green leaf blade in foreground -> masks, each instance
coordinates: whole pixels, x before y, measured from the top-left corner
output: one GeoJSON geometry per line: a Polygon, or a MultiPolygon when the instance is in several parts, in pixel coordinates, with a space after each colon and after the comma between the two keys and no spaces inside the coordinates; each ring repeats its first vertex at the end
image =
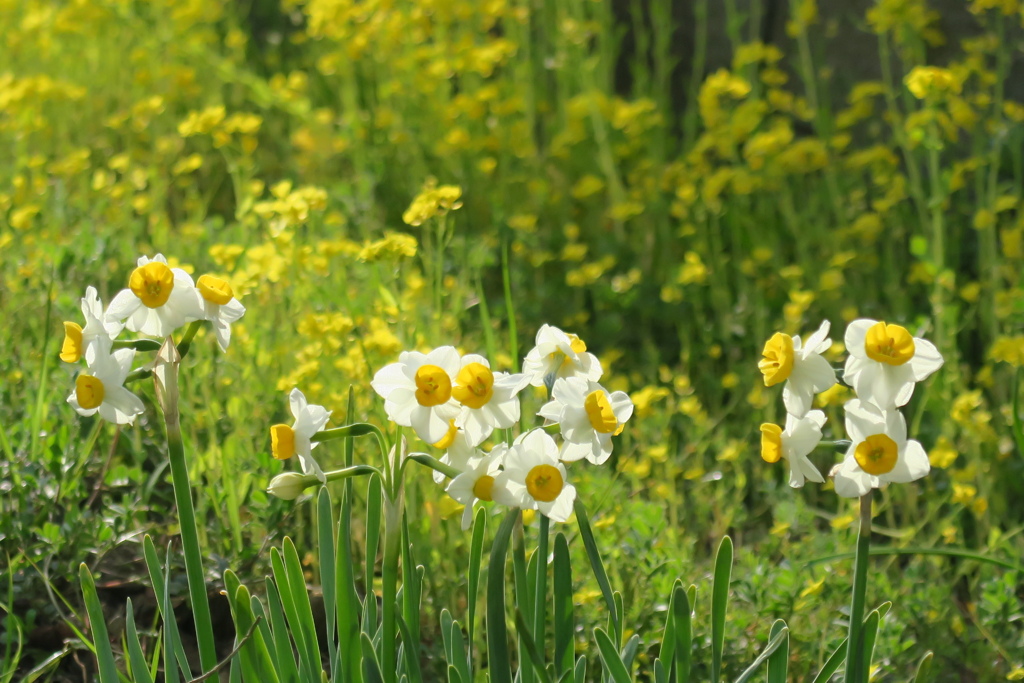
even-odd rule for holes
{"type": "Polygon", "coordinates": [[[332,674],[338,670],[338,648],[331,646],[335,641],[335,627],[337,611],[336,598],[337,592],[336,575],[335,540],[336,536],[331,497],[326,487],[321,487],[317,500],[317,525],[322,594],[326,624],[326,635],[332,674]]]}
{"type": "Polygon", "coordinates": [[[912,683],[926,683],[931,677],[930,675],[931,665],[933,658],[933,652],[928,651],[922,658],[919,664],[912,683]]]}
{"type": "Polygon", "coordinates": [[[574,649],[575,639],[574,635],[575,627],[571,569],[568,546],[565,536],[560,532],[555,536],[553,569],[554,631],[554,659],[556,675],[563,676],[573,669],[575,653],[574,649]]]}
{"type": "Polygon", "coordinates": [[[827,683],[845,660],[848,640],[844,639],[833,653],[829,657],[823,665],[821,669],[815,677],[812,683],[827,683]]]}
{"type": "Polygon", "coordinates": [[[148,668],[137,631],[132,602],[129,597],[126,606],[126,636],[132,679],[135,683],[153,683],[153,679],[148,668]]]}
{"type": "Polygon", "coordinates": [[[477,604],[479,599],[479,587],[483,546],[487,523],[487,511],[481,506],[477,511],[474,521],[470,555],[470,561],[468,573],[468,593],[467,597],[468,607],[467,632],[468,647],[467,658],[470,673],[473,667],[473,650],[477,604]]]}
{"type": "Polygon", "coordinates": [[[486,625],[489,663],[488,672],[490,683],[512,683],[511,664],[508,649],[507,626],[505,622],[505,563],[509,541],[520,512],[518,508],[513,508],[507,514],[497,532],[491,547],[491,556],[488,564],[486,625]]]}
{"type": "Polygon", "coordinates": [[[737,678],[735,683],[745,683],[753,677],[760,669],[760,668],[768,659],[784,642],[788,642],[789,628],[784,626],[777,630],[775,636],[769,640],[769,642],[763,651],[745,671],[737,678]]]}
{"type": "Polygon", "coordinates": [[[692,641],[691,605],[688,594],[679,582],[673,592],[670,619],[674,625],[673,632],[672,660],[665,663],[671,671],[675,671],[675,682],[680,683],[686,683],[690,680],[692,641]]]}
{"type": "Polygon", "coordinates": [[[98,665],[100,683],[118,683],[118,677],[101,604],[97,594],[94,580],[91,572],[83,562],[79,568],[79,575],[87,611],[93,634],[93,643],[98,665]]]}
{"type": "MultiPolygon", "coordinates": [[[[787,632],[779,646],[769,657],[767,661],[767,683],[786,683],[788,671],[789,651],[789,636],[787,632]]],[[[779,619],[772,625],[769,635],[770,641],[780,635],[784,630],[789,631],[785,620],[779,619]]]]}
{"type": "Polygon", "coordinates": [[[721,667],[724,647],[725,627],[733,560],[733,545],[730,536],[724,536],[721,542],[716,557],[712,588],[711,620],[712,624],[712,674],[711,679],[713,683],[719,683],[721,676],[721,667]]]}
{"type": "Polygon", "coordinates": [[[610,613],[610,617],[613,624],[613,630],[617,633],[621,633],[620,617],[616,610],[616,605],[613,592],[605,570],[585,507],[578,496],[574,504],[577,521],[587,554],[593,571],[610,613]]]}
{"type": "Polygon", "coordinates": [[[599,627],[594,629],[594,633],[597,643],[600,657],[607,673],[614,683],[631,683],[629,672],[619,655],[613,642],[606,632],[599,627]]]}

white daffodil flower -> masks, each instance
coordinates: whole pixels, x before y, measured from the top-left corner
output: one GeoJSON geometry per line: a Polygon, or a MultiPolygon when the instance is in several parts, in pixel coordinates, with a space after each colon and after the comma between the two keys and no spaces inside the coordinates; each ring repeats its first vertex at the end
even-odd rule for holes
{"type": "Polygon", "coordinates": [[[462,530],[468,530],[472,522],[474,506],[477,501],[494,501],[497,487],[497,480],[503,459],[509,448],[504,444],[499,444],[489,453],[481,457],[470,460],[464,471],[453,479],[446,488],[446,492],[455,500],[465,506],[462,518],[462,530]]]}
{"type": "Polygon", "coordinates": [[[540,427],[519,436],[504,456],[504,470],[496,476],[492,493],[495,501],[506,506],[537,510],[555,522],[566,522],[572,513],[577,490],[566,482],[566,468],[559,460],[558,448],[553,438],[540,427]]]}
{"type": "Polygon", "coordinates": [[[823,484],[824,479],[819,471],[811,462],[807,456],[815,449],[822,439],[822,428],[826,421],[826,415],[820,410],[811,410],[802,418],[788,413],[784,430],[776,424],[766,423],[761,425],[761,456],[768,463],[778,462],[780,458],[785,458],[789,466],[789,483],[792,488],[802,488],[806,479],[823,484]]]}
{"type": "Polygon", "coordinates": [[[931,470],[927,453],[919,442],[907,439],[906,421],[898,410],[881,411],[877,406],[859,399],[855,399],[846,403],[846,429],[852,442],[842,462],[834,467],[832,472],[836,494],[845,497],[861,497],[870,490],[891,482],[908,483],[924,477],[931,470]]]}
{"type": "Polygon", "coordinates": [[[310,405],[301,391],[296,387],[289,393],[289,405],[295,421],[292,426],[281,424],[274,425],[270,428],[273,458],[285,461],[295,455],[299,456],[303,474],[315,476],[319,481],[326,483],[326,478],[322,470],[311,454],[312,449],[319,444],[311,441],[312,436],[323,429],[332,413],[319,405],[310,405]]]}
{"type": "Polygon", "coordinates": [[[471,443],[478,444],[488,437],[495,428],[509,429],[520,420],[520,404],[517,394],[529,384],[525,374],[511,374],[491,371],[487,360],[482,355],[468,354],[461,359],[461,366],[454,378],[452,396],[461,406],[455,425],[465,431],[471,443]]]}
{"type": "MultiPolygon", "coordinates": [[[[466,470],[471,461],[484,457],[485,453],[476,446],[480,445],[471,441],[465,431],[455,428],[453,423],[451,430],[445,437],[433,446],[445,449],[445,454],[439,459],[441,463],[457,469],[461,472],[466,470]]],[[[440,484],[446,478],[444,474],[435,470],[433,474],[434,482],[440,484]]]]}
{"type": "Polygon", "coordinates": [[[595,355],[586,351],[586,344],[574,334],[568,334],[553,326],[545,324],[540,327],[536,335],[534,348],[530,350],[524,360],[523,370],[529,384],[539,387],[550,386],[557,378],[580,377],[596,382],[601,378],[603,371],[599,361],[595,355]]]}
{"type": "Polygon", "coordinates": [[[853,387],[860,399],[874,404],[882,410],[888,410],[905,405],[913,394],[915,383],[924,380],[943,365],[943,358],[933,343],[913,336],[903,326],[867,319],[859,319],[850,323],[845,334],[845,344],[849,354],[844,371],[844,381],[853,387]]]}
{"type": "Polygon", "coordinates": [[[61,360],[68,363],[76,363],[83,357],[85,350],[91,343],[98,342],[103,345],[103,351],[109,353],[112,341],[116,338],[123,328],[123,324],[117,321],[105,321],[103,308],[96,289],[88,285],[85,295],[81,300],[81,309],[86,323],[84,328],[76,323],[69,321],[64,321],[65,335],[60,355],[61,360]]]}
{"type": "Polygon", "coordinates": [[[90,344],[85,351],[87,369],[77,375],[75,389],[66,401],[81,415],[86,416],[98,413],[103,419],[118,424],[132,424],[137,416],[145,411],[141,399],[124,387],[125,380],[132,368],[135,353],[134,349],[119,349],[112,354],[100,344],[90,344]]]}
{"type": "Polygon", "coordinates": [[[112,301],[106,313],[106,321],[126,321],[127,329],[141,334],[159,337],[166,337],[183,324],[204,318],[201,299],[190,276],[180,268],[170,268],[165,257],[160,253],[151,260],[144,256],[138,258],[137,267],[129,277],[129,287],[119,292],[112,301]]]}
{"type": "Polygon", "coordinates": [[[230,342],[231,332],[230,325],[240,319],[245,314],[245,309],[235,296],[229,283],[211,275],[203,275],[196,281],[196,288],[199,294],[204,319],[211,322],[219,345],[222,351],[226,351],[230,342]]]}
{"type": "Polygon", "coordinates": [[[460,406],[453,396],[453,381],[461,367],[459,354],[453,346],[444,346],[433,350],[428,354],[412,351],[402,352],[398,361],[379,370],[370,385],[385,401],[385,409],[390,419],[398,425],[412,427],[418,436],[427,443],[434,444],[443,439],[448,432],[451,421],[459,415],[460,406]]]}
{"type": "Polygon", "coordinates": [[[633,412],[633,403],[627,394],[621,391],[609,392],[598,383],[578,377],[557,379],[554,384],[551,401],[542,407],[538,414],[551,423],[559,423],[562,436],[564,440],[560,453],[560,459],[568,462],[585,459],[594,464],[601,465],[610,457],[612,450],[612,436],[618,435],[633,412]]]}
{"type": "Polygon", "coordinates": [[[828,350],[832,343],[828,336],[831,323],[825,319],[804,345],[800,337],[777,333],[766,342],[759,368],[763,375],[765,386],[773,386],[785,381],[783,400],[787,412],[798,417],[803,417],[810,410],[815,394],[825,391],[836,384],[836,374],[831,365],[821,354],[828,350]]]}

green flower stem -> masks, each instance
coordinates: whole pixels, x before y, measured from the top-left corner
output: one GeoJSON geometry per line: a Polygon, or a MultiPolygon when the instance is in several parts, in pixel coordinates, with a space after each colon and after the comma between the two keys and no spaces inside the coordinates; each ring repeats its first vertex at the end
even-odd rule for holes
{"type": "Polygon", "coordinates": [[[154,352],[159,350],[162,344],[159,340],[149,339],[139,339],[135,340],[117,340],[113,342],[112,347],[114,349],[129,348],[145,352],[154,352]]]}
{"type": "Polygon", "coordinates": [[[319,431],[309,438],[313,442],[322,442],[342,438],[363,436],[373,434],[377,437],[379,443],[383,449],[384,438],[380,429],[374,425],[369,423],[355,423],[350,425],[319,431]]]}
{"type": "Polygon", "coordinates": [[[410,453],[407,458],[431,469],[439,472],[450,479],[453,479],[461,473],[455,468],[445,464],[425,453],[410,453]]]}
{"type": "Polygon", "coordinates": [[[191,603],[194,617],[202,672],[210,672],[217,664],[214,635],[200,548],[187,466],[180,428],[178,401],[177,374],[181,356],[169,337],[157,356],[155,371],[157,397],[164,414],[167,436],[169,459],[184,555],[191,603]]]}
{"type": "Polygon", "coordinates": [[[367,465],[357,465],[324,473],[328,482],[347,479],[352,477],[376,474],[381,475],[380,471],[375,467],[367,465]]]}
{"type": "Polygon", "coordinates": [[[863,650],[864,646],[863,615],[866,595],[868,564],[869,566],[872,511],[872,489],[860,498],[860,524],[855,561],[853,591],[851,602],[845,681],[847,683],[860,683],[867,680],[863,650]]]}

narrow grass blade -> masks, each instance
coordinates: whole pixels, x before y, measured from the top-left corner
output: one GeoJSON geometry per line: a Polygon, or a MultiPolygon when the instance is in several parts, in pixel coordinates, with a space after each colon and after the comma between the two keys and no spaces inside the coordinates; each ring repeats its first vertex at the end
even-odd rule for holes
{"type": "MultiPolygon", "coordinates": [[[[144,554],[151,583],[155,596],[158,596],[157,603],[158,611],[162,617],[163,629],[173,631],[173,642],[177,646],[173,652],[179,668],[185,672],[190,673],[190,669],[177,629],[177,624],[172,611],[169,619],[164,609],[164,602],[163,597],[167,592],[164,575],[164,570],[156,553],[155,547],[150,536],[146,534],[143,544],[144,554]]],[[[170,545],[168,545],[168,558],[170,553],[170,545]]]]}
{"type": "Polygon", "coordinates": [[[360,640],[364,676],[366,683],[383,683],[383,677],[374,647],[369,637],[366,633],[361,633],[360,640]]]}
{"type": "Polygon", "coordinates": [[[745,683],[753,677],[760,669],[760,668],[768,659],[784,642],[788,642],[789,628],[784,626],[777,631],[774,637],[770,639],[767,645],[763,651],[745,671],[736,679],[735,683],[745,683]]]}
{"type": "Polygon", "coordinates": [[[733,545],[730,536],[724,536],[721,542],[716,557],[712,588],[711,620],[712,624],[712,650],[711,679],[712,683],[719,683],[721,676],[721,668],[724,646],[726,618],[733,561],[733,545]]]}
{"type": "Polygon", "coordinates": [[[267,577],[265,582],[267,597],[267,608],[276,655],[277,667],[282,680],[288,683],[299,683],[299,672],[288,631],[280,595],[278,588],[273,578],[267,577]]]}
{"type": "Polygon", "coordinates": [[[448,665],[448,683],[462,683],[463,680],[457,669],[452,665],[448,665]]]}
{"type": "Polygon", "coordinates": [[[153,683],[140,642],[136,626],[132,602],[129,597],[126,606],[126,637],[132,680],[136,683],[153,683]]]}
{"type": "Polygon", "coordinates": [[[926,683],[930,678],[931,665],[933,658],[933,652],[928,651],[922,658],[919,664],[912,683],[926,683]]]}
{"type": "MultiPolygon", "coordinates": [[[[179,682],[178,669],[178,657],[176,653],[183,650],[176,623],[169,593],[169,575],[171,563],[171,542],[167,546],[166,556],[161,582],[162,589],[160,597],[165,626],[164,632],[165,640],[164,653],[165,681],[169,683],[175,683],[179,682]]],[[[181,670],[187,678],[191,678],[191,671],[186,659],[182,658],[181,670]]]]}
{"type": "Polygon", "coordinates": [[[674,590],[671,607],[671,620],[674,624],[673,633],[674,642],[672,648],[673,659],[667,662],[666,666],[670,667],[670,679],[673,674],[676,683],[687,683],[690,679],[692,644],[691,602],[687,591],[682,590],[682,584],[678,583],[674,590]]]}
{"type": "Polygon", "coordinates": [[[587,661],[586,657],[581,655],[576,662],[573,673],[573,679],[574,683],[585,683],[587,667],[587,661]]]}
{"type": "Polygon", "coordinates": [[[654,679],[655,683],[669,683],[668,674],[665,667],[660,658],[655,658],[653,666],[654,679]]]}
{"type": "Polygon", "coordinates": [[[507,627],[505,621],[505,564],[508,545],[512,530],[519,518],[520,512],[518,508],[513,508],[507,514],[497,532],[492,544],[487,577],[487,636],[489,664],[488,669],[490,683],[512,683],[511,666],[508,648],[507,627]]]}
{"type": "Polygon", "coordinates": [[[638,634],[634,634],[627,642],[620,654],[622,660],[627,669],[628,670],[632,668],[632,664],[637,652],[640,641],[640,637],[638,634]]]}
{"type": "Polygon", "coordinates": [[[455,656],[454,660],[455,666],[458,670],[462,679],[468,681],[472,681],[472,677],[469,662],[465,655],[466,651],[466,643],[462,631],[462,627],[458,621],[454,621],[452,625],[450,638],[452,643],[452,650],[455,656]]]}
{"type": "MultiPolygon", "coordinates": [[[[767,683],[786,683],[788,673],[789,651],[789,636],[787,631],[783,640],[775,651],[769,657],[767,661],[767,683]]],[[[788,631],[788,626],[784,620],[779,619],[772,625],[769,635],[769,639],[772,640],[784,630],[788,631]]]]}
{"type": "MultiPolygon", "coordinates": [[[[532,634],[535,647],[541,655],[545,652],[545,643],[547,596],[547,569],[550,519],[544,515],[540,515],[538,542],[537,550],[534,555],[535,566],[534,589],[534,611],[532,623],[532,634]]],[[[541,658],[541,663],[539,671],[543,671],[543,655],[541,658]]]]}
{"type": "Polygon", "coordinates": [[[402,552],[402,610],[411,636],[410,647],[418,648],[420,641],[420,630],[419,617],[421,605],[422,581],[425,569],[422,565],[416,565],[412,552],[412,544],[408,528],[408,517],[403,513],[401,526],[402,552]]]}
{"type": "Polygon", "coordinates": [[[296,602],[296,608],[302,623],[303,637],[308,639],[308,646],[313,654],[313,659],[316,671],[321,670],[319,641],[313,618],[311,605],[303,571],[295,545],[289,537],[285,537],[283,544],[285,565],[292,595],[296,602]]]}
{"type": "Polygon", "coordinates": [[[336,597],[337,593],[336,576],[335,540],[336,534],[331,497],[326,487],[321,487],[317,500],[317,525],[322,595],[326,625],[326,636],[332,673],[338,670],[338,649],[332,646],[335,640],[335,629],[337,612],[336,597]]]}
{"type": "Polygon", "coordinates": [[[567,540],[560,531],[555,537],[553,569],[554,631],[554,659],[556,675],[562,676],[573,669],[575,653],[575,627],[571,567],[567,540]]]}
{"type": "Polygon", "coordinates": [[[118,677],[101,604],[97,594],[94,580],[90,570],[83,562],[79,568],[79,575],[87,611],[93,635],[93,642],[98,665],[100,683],[118,683],[118,677]]]}
{"type": "Polygon", "coordinates": [[[631,683],[629,672],[619,655],[615,646],[608,634],[602,629],[598,627],[594,629],[594,633],[597,643],[600,657],[604,666],[606,672],[614,683],[631,683]]]}
{"type": "MultiPolygon", "coordinates": [[[[1024,573],[1024,565],[961,548],[936,548],[909,546],[900,548],[892,547],[870,548],[869,556],[890,556],[903,555],[955,557],[989,564],[1013,571],[1024,573]]],[[[804,563],[808,567],[818,564],[828,563],[855,558],[856,552],[847,552],[813,558],[804,563]]]]}
{"type": "MultiPolygon", "coordinates": [[[[262,646],[270,663],[270,666],[279,680],[281,679],[281,667],[277,660],[277,653],[276,648],[272,647],[275,643],[267,612],[262,602],[257,596],[254,595],[249,598],[249,608],[255,622],[259,630],[259,636],[262,640],[262,646]]],[[[287,679],[283,679],[285,683],[288,683],[287,679]]]]}
{"type": "MultiPolygon", "coordinates": [[[[483,546],[486,533],[487,519],[487,511],[482,507],[477,510],[474,522],[470,553],[470,560],[468,574],[468,592],[467,596],[468,610],[467,630],[468,651],[467,655],[470,671],[472,671],[474,658],[473,653],[474,648],[475,618],[479,596],[479,584],[483,546]]],[[[471,680],[465,683],[472,683],[471,680]]]]}
{"type": "MultiPolygon", "coordinates": [[[[304,622],[300,615],[299,606],[302,596],[297,596],[289,577],[281,552],[276,547],[271,549],[271,563],[275,581],[280,590],[281,603],[298,651],[300,660],[299,674],[304,680],[308,680],[312,673],[318,670],[319,654],[311,648],[312,640],[306,637],[304,622]]],[[[305,595],[304,588],[301,595],[305,595]]]]}
{"type": "Polygon", "coordinates": [[[364,590],[366,595],[372,595],[376,570],[376,563],[381,533],[382,506],[383,498],[382,485],[379,477],[371,476],[368,484],[367,503],[365,557],[364,590]]]}
{"type": "Polygon", "coordinates": [[[402,615],[398,613],[397,618],[399,630],[406,646],[403,648],[404,658],[408,680],[414,683],[422,683],[423,677],[419,663],[419,641],[415,639],[408,625],[402,615]]]}
{"type": "Polygon", "coordinates": [[[871,510],[872,493],[870,489],[860,500],[860,518],[849,619],[848,646],[845,671],[846,683],[866,683],[868,673],[863,669],[864,655],[863,616],[868,572],[872,515],[871,510]]]}
{"type": "Polygon", "coordinates": [[[831,654],[811,683],[827,683],[843,663],[845,660],[848,640],[844,639],[834,652],[831,654]]]}
{"type": "Polygon", "coordinates": [[[453,620],[450,613],[447,608],[443,608],[440,615],[440,619],[442,642],[444,648],[446,659],[449,665],[453,665],[455,656],[452,646],[451,631],[453,620]]]}
{"type": "MultiPolygon", "coordinates": [[[[351,532],[351,519],[352,501],[354,494],[351,479],[347,479],[343,490],[339,523],[337,527],[336,562],[335,566],[337,626],[338,641],[337,646],[344,675],[339,676],[339,672],[332,671],[335,681],[357,681],[361,679],[362,669],[360,664],[361,654],[359,639],[359,617],[361,608],[356,587],[356,570],[353,558],[351,532]]],[[[351,440],[346,440],[346,450],[351,449],[351,440]]]]}
{"type": "MultiPolygon", "coordinates": [[[[536,557],[528,564],[526,558],[524,527],[521,516],[519,521],[513,529],[513,549],[514,603],[523,613],[528,622],[532,622],[534,603],[533,591],[535,586],[536,557]]],[[[517,683],[536,683],[533,673],[533,667],[520,665],[516,673],[517,683]]],[[[526,645],[520,637],[518,641],[518,650],[521,660],[526,658],[523,655],[526,645]]]]}
{"type": "MultiPolygon", "coordinates": [[[[518,635],[529,658],[529,665],[532,665],[533,670],[539,680],[543,683],[552,683],[546,670],[544,659],[537,645],[529,626],[526,622],[520,609],[515,609],[515,621],[518,635]]],[[[526,666],[525,662],[520,661],[520,672],[526,666]]]]}
{"type": "Polygon", "coordinates": [[[574,508],[581,535],[593,572],[604,597],[607,606],[610,612],[610,617],[614,625],[615,632],[621,632],[620,617],[617,612],[612,590],[597,546],[585,507],[581,500],[577,497],[574,504],[574,508]]]}
{"type": "Polygon", "coordinates": [[[863,640],[864,644],[863,653],[863,661],[862,670],[866,679],[869,675],[873,653],[881,618],[878,609],[872,611],[864,621],[863,632],[863,640]]]}

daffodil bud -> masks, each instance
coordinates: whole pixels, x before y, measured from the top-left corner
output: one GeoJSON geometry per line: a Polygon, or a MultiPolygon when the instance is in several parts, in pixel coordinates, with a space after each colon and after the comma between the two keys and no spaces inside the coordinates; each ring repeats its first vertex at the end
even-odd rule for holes
{"type": "Polygon", "coordinates": [[[276,476],[271,481],[266,492],[284,500],[294,500],[300,496],[306,488],[318,484],[320,480],[314,475],[305,475],[295,472],[287,472],[276,476]]]}

